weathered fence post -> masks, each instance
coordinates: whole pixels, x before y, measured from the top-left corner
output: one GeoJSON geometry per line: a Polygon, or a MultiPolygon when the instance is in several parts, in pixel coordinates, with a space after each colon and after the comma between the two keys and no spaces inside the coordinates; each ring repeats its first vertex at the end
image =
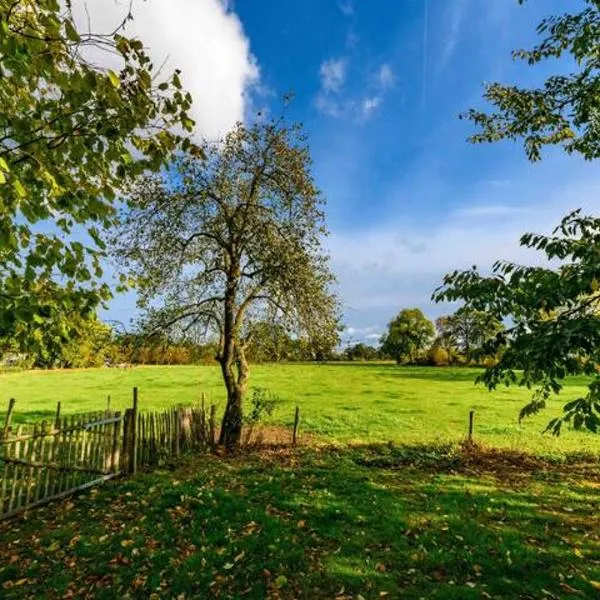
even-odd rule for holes
{"type": "Polygon", "coordinates": [[[476,411],[472,410],[469,413],[469,426],[468,437],[468,441],[471,442],[473,441],[474,425],[474,416],[475,412],[476,411]]]}
{"type": "Polygon", "coordinates": [[[216,442],[215,439],[215,433],[216,411],[216,407],[213,403],[210,408],[209,432],[209,443],[211,447],[214,447],[216,442]]]}
{"type": "Polygon", "coordinates": [[[175,431],[175,456],[179,456],[180,452],[181,442],[181,422],[182,416],[181,411],[181,407],[177,407],[175,410],[175,421],[174,425],[175,431]]]}
{"type": "Polygon", "coordinates": [[[8,434],[12,417],[12,415],[16,401],[14,398],[10,398],[8,408],[6,415],[5,420],[2,437],[5,439],[8,437],[8,434]]]}
{"type": "Polygon", "coordinates": [[[116,412],[114,416],[115,420],[113,427],[113,432],[111,452],[110,470],[113,472],[117,472],[119,467],[119,451],[118,447],[120,426],[121,424],[120,420],[121,412],[116,412]]]}
{"type": "Polygon", "coordinates": [[[56,413],[55,415],[54,426],[55,430],[59,430],[60,426],[61,402],[59,400],[57,403],[56,413]]]}
{"type": "Polygon", "coordinates": [[[295,414],[293,432],[292,441],[293,445],[297,445],[297,436],[299,423],[300,415],[300,410],[298,406],[296,406],[295,410],[295,414]]]}
{"type": "Polygon", "coordinates": [[[110,413],[111,405],[111,397],[109,394],[107,397],[106,409],[106,413],[108,414],[110,413]]]}
{"type": "Polygon", "coordinates": [[[121,470],[128,473],[129,467],[129,460],[130,438],[130,430],[132,418],[132,408],[127,408],[124,413],[123,430],[123,434],[121,454],[120,460],[121,470]]]}
{"type": "Polygon", "coordinates": [[[135,474],[137,471],[137,432],[138,410],[138,387],[133,387],[133,403],[130,427],[130,440],[129,463],[129,473],[135,474]]]}

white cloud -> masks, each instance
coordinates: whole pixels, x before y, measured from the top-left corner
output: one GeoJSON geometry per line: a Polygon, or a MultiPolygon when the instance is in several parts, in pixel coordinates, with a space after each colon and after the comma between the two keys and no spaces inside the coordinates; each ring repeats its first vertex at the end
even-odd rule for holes
{"type": "Polygon", "coordinates": [[[441,53],[437,61],[436,67],[438,72],[443,71],[454,56],[459,40],[461,34],[462,26],[467,14],[469,6],[469,0],[456,0],[447,7],[449,12],[445,15],[444,22],[446,29],[443,39],[443,43],[441,53]]]}
{"type": "Polygon", "coordinates": [[[338,6],[341,11],[344,15],[348,17],[354,14],[354,8],[353,1],[351,0],[338,0],[338,6]]]}
{"type": "Polygon", "coordinates": [[[361,104],[362,115],[367,119],[371,114],[381,103],[381,97],[377,96],[372,97],[368,97],[363,100],[361,104]]]}
{"type": "Polygon", "coordinates": [[[320,67],[321,87],[326,92],[339,92],[345,81],[346,77],[347,63],[346,59],[330,59],[323,62],[320,67]]]}
{"type": "MultiPolygon", "coordinates": [[[[126,33],[140,38],[144,42],[156,68],[165,63],[162,73],[166,74],[177,68],[182,70],[182,80],[185,87],[193,96],[194,104],[192,115],[196,120],[199,132],[207,137],[216,138],[228,131],[235,122],[245,118],[250,106],[249,93],[259,81],[260,75],[256,59],[251,53],[249,40],[238,17],[231,9],[228,2],[217,0],[152,0],[144,1],[136,0],[133,5],[134,20],[127,23],[126,33]]],[[[85,5],[89,12],[92,31],[112,31],[127,12],[130,0],[86,0],[85,5]]],[[[87,30],[87,17],[83,8],[85,3],[76,3],[75,12],[81,28],[87,30]]]]}
{"type": "Polygon", "coordinates": [[[377,84],[382,90],[386,90],[394,86],[395,80],[395,76],[393,71],[390,65],[386,63],[381,65],[376,74],[376,80],[377,84]]]}
{"type": "Polygon", "coordinates": [[[324,114],[337,118],[341,118],[345,111],[345,107],[336,99],[322,92],[317,95],[315,102],[317,109],[324,114]]]}
{"type": "Polygon", "coordinates": [[[342,341],[348,344],[353,343],[364,342],[369,343],[378,342],[383,334],[383,329],[379,326],[371,326],[361,327],[349,326],[341,333],[342,341]]]}
{"type": "Polygon", "coordinates": [[[454,214],[459,217],[472,218],[477,218],[486,217],[490,218],[495,217],[506,217],[530,214],[534,210],[530,207],[517,206],[501,204],[492,204],[488,205],[484,204],[482,205],[474,205],[461,208],[457,210],[454,214]]]}
{"type": "Polygon", "coordinates": [[[373,72],[369,74],[366,82],[361,88],[372,92],[361,99],[355,97],[342,97],[342,89],[347,79],[348,62],[346,58],[332,59],[327,60],[322,63],[319,71],[321,83],[320,89],[315,100],[316,107],[324,114],[337,118],[349,117],[360,121],[368,119],[382,103],[386,92],[395,85],[395,76],[389,64],[383,63],[373,72]]]}
{"type": "Polygon", "coordinates": [[[371,117],[374,112],[383,102],[386,91],[393,87],[395,83],[395,76],[393,71],[389,64],[383,63],[371,77],[372,82],[371,86],[375,88],[375,93],[364,98],[359,104],[359,109],[360,117],[367,119],[371,117]]]}
{"type": "Polygon", "coordinates": [[[393,314],[403,307],[419,306],[432,318],[448,310],[448,306],[436,305],[430,300],[431,294],[441,283],[444,275],[457,269],[467,269],[476,264],[483,272],[488,272],[495,261],[501,259],[524,264],[548,264],[541,253],[519,246],[519,240],[524,231],[550,233],[564,215],[582,205],[586,214],[597,212],[596,198],[600,192],[600,186],[590,181],[555,190],[554,196],[542,188],[531,204],[516,208],[502,205],[474,205],[448,213],[438,220],[438,225],[409,226],[401,222],[344,232],[334,232],[327,242],[332,259],[332,268],[337,275],[347,321],[352,322],[354,332],[366,326],[381,329],[393,314]]]}

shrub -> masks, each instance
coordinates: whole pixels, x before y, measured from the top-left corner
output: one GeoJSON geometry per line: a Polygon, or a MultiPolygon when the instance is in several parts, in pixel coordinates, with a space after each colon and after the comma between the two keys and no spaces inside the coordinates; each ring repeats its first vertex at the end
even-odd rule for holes
{"type": "Polygon", "coordinates": [[[251,407],[244,418],[244,424],[246,428],[246,436],[245,443],[248,444],[250,440],[255,427],[265,418],[272,415],[279,398],[264,388],[254,388],[251,400],[251,407]]]}
{"type": "Polygon", "coordinates": [[[433,347],[428,351],[427,356],[427,364],[434,366],[448,366],[450,363],[450,357],[448,352],[444,348],[438,347],[433,347]]]}

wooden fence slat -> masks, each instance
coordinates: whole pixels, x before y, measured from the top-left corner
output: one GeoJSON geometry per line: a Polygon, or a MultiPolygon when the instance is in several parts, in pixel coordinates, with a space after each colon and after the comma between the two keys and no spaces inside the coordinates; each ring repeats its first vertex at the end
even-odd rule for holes
{"type": "Polygon", "coordinates": [[[60,401],[53,419],[29,426],[19,425],[14,432],[7,424],[11,419],[5,420],[0,441],[0,520],[106,480],[122,472],[135,473],[139,468],[156,465],[164,458],[170,458],[194,449],[206,447],[209,442],[215,443],[215,424],[216,406],[211,406],[209,424],[203,396],[202,406],[178,406],[159,411],[139,413],[138,390],[134,387],[133,406],[124,413],[110,411],[109,399],[105,409],[86,414],[62,416],[60,401]]]}
{"type": "MultiPolygon", "coordinates": [[[[42,496],[42,480],[45,472],[43,466],[37,469],[35,485],[35,492],[34,501],[38,501],[42,496]]],[[[45,446],[46,438],[43,434],[38,440],[38,444],[37,459],[44,465],[45,463],[45,446]]],[[[41,432],[46,435],[47,432],[47,421],[43,420],[41,424],[41,432]]]]}
{"type": "Polygon", "coordinates": [[[7,437],[9,432],[12,415],[16,401],[14,398],[10,398],[4,424],[3,433],[2,437],[5,438],[7,437]]]}
{"type": "MultiPolygon", "coordinates": [[[[13,469],[11,486],[11,490],[8,509],[9,512],[16,508],[17,491],[19,486],[19,468],[17,465],[13,465],[13,469]]],[[[16,441],[13,446],[9,446],[9,457],[12,453],[13,458],[19,458],[21,441],[16,441]]],[[[18,426],[17,431],[17,438],[22,431],[22,426],[18,426]]]]}
{"type": "MultiPolygon", "coordinates": [[[[33,485],[35,472],[35,468],[33,465],[33,461],[35,461],[35,450],[37,443],[37,438],[30,441],[27,455],[27,459],[30,465],[27,471],[27,475],[25,493],[25,497],[24,504],[27,505],[31,502],[31,497],[33,490],[33,485]]],[[[34,434],[38,433],[38,426],[36,423],[34,426],[34,434]]]]}

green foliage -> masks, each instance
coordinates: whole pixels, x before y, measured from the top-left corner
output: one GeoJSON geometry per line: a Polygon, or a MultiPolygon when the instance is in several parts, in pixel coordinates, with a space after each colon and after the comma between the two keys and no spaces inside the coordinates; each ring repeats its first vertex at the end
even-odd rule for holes
{"type": "Polygon", "coordinates": [[[546,406],[549,397],[560,392],[564,378],[570,375],[584,374],[592,378],[586,395],[565,405],[563,416],[552,421],[547,429],[558,435],[564,422],[571,423],[575,429],[586,428],[595,432],[600,424],[600,377],[597,372],[600,361],[600,316],[598,312],[600,271],[600,219],[583,216],[577,211],[565,218],[551,236],[525,234],[521,239],[522,246],[542,252],[548,260],[560,260],[558,268],[528,267],[506,262],[496,262],[491,276],[483,276],[475,269],[451,274],[444,277],[444,286],[433,295],[436,300],[463,300],[468,308],[486,312],[500,320],[510,318],[513,324],[507,331],[502,331],[484,345],[487,353],[501,355],[499,362],[487,370],[481,379],[491,389],[502,383],[517,383],[528,388],[537,387],[531,401],[521,412],[521,418],[534,414],[546,406]]]}
{"type": "MultiPolygon", "coordinates": [[[[550,396],[561,391],[561,381],[569,374],[583,373],[595,377],[584,396],[564,406],[564,416],[553,419],[547,429],[558,435],[564,422],[571,423],[575,429],[586,428],[595,432],[600,427],[600,385],[596,370],[599,363],[600,322],[596,313],[600,270],[600,220],[591,216],[586,218],[577,211],[565,217],[552,236],[525,234],[520,241],[523,246],[541,251],[550,259],[557,259],[561,265],[556,269],[524,267],[502,262],[496,263],[492,277],[483,277],[475,270],[446,276],[443,289],[436,291],[435,299],[464,299],[469,307],[479,310],[488,310],[498,318],[509,317],[515,325],[488,345],[491,350],[506,350],[498,364],[488,370],[483,379],[491,389],[501,382],[537,388],[530,402],[521,412],[521,417],[532,415],[545,407],[550,396]]],[[[598,117],[598,91],[600,84],[600,4],[595,0],[584,0],[585,8],[577,13],[553,16],[542,21],[537,30],[544,39],[533,49],[516,51],[513,56],[534,66],[548,59],[565,57],[573,59],[578,69],[572,74],[549,75],[541,88],[527,89],[494,83],[487,86],[485,97],[497,109],[492,114],[471,110],[467,115],[480,129],[472,138],[474,142],[492,142],[505,139],[522,140],[529,160],[540,160],[542,147],[559,144],[567,153],[577,153],[590,160],[600,157],[600,121],[598,117]]]]}
{"type": "Polygon", "coordinates": [[[265,420],[270,418],[279,402],[279,398],[265,388],[258,387],[253,389],[250,401],[250,405],[243,419],[245,430],[245,443],[248,444],[252,441],[252,435],[256,427],[265,420]]]}
{"type": "Polygon", "coordinates": [[[146,331],[168,331],[174,336],[219,340],[218,356],[228,394],[228,408],[221,431],[223,444],[237,445],[241,433],[242,405],[249,374],[247,355],[259,322],[279,323],[289,335],[309,340],[316,358],[323,358],[338,339],[338,301],[331,291],[333,279],[322,243],[326,231],[322,206],[324,202],[312,178],[309,152],[301,127],[277,121],[248,127],[238,124],[220,144],[206,143],[203,148],[205,160],[187,157],[178,162],[167,176],[146,178],[133,187],[115,243],[115,251],[124,268],[138,279],[140,304],[145,310],[144,327],[146,331]]]}
{"type": "Polygon", "coordinates": [[[435,331],[433,323],[427,319],[420,309],[403,309],[388,325],[388,333],[383,337],[381,349],[382,353],[394,359],[398,364],[408,361],[414,363],[418,357],[429,345],[434,337],[435,331]]]}
{"type": "Polygon", "coordinates": [[[145,172],[158,170],[177,147],[191,145],[182,133],[191,126],[188,114],[192,99],[180,89],[178,74],[159,82],[141,40],[127,38],[121,29],[111,36],[78,31],[70,10],[70,4],[51,0],[0,0],[0,248],[0,336],[16,338],[35,353],[49,336],[65,337],[65,321],[74,311],[86,316],[111,295],[108,285],[101,283],[101,261],[105,248],[101,232],[113,223],[115,201],[123,185],[145,172]],[[108,58],[120,66],[117,72],[96,67],[108,58]]]}
{"type": "Polygon", "coordinates": [[[71,317],[70,325],[71,329],[68,335],[64,338],[63,343],[41,348],[35,356],[35,366],[40,367],[86,368],[103,366],[110,358],[114,350],[112,329],[96,317],[85,319],[76,314],[71,317]]]}
{"type": "Polygon", "coordinates": [[[528,65],[536,65],[548,59],[556,59],[566,56],[574,61],[578,68],[571,74],[558,74],[547,77],[542,87],[530,89],[497,83],[487,84],[485,97],[497,109],[492,114],[472,109],[464,116],[474,122],[480,130],[470,138],[475,142],[493,142],[504,139],[523,140],[528,157],[532,160],[540,160],[543,147],[557,144],[569,153],[579,153],[589,160],[600,157],[600,131],[598,117],[598,90],[600,86],[600,57],[597,50],[600,45],[600,6],[596,0],[582,0],[586,8],[576,13],[566,13],[544,19],[537,28],[538,34],[545,36],[542,42],[530,50],[518,50],[513,53],[514,58],[525,61],[528,65]]]}
{"type": "Polygon", "coordinates": [[[451,315],[439,317],[436,321],[436,327],[438,335],[437,345],[443,347],[450,357],[456,353],[462,354],[468,363],[472,361],[478,364],[485,359],[485,343],[503,330],[503,324],[492,314],[463,307],[451,315]]]}
{"type": "Polygon", "coordinates": [[[448,366],[451,361],[451,356],[447,350],[442,347],[434,345],[427,352],[427,361],[429,365],[436,366],[448,366]]]}
{"type": "Polygon", "coordinates": [[[252,389],[252,395],[250,401],[250,408],[243,421],[248,425],[253,426],[257,424],[263,419],[271,416],[279,399],[265,388],[258,388],[252,389]]]}
{"type": "Polygon", "coordinates": [[[352,361],[359,360],[375,360],[379,358],[379,351],[375,348],[369,345],[362,343],[358,343],[345,349],[344,353],[344,357],[348,360],[352,361]]]}

